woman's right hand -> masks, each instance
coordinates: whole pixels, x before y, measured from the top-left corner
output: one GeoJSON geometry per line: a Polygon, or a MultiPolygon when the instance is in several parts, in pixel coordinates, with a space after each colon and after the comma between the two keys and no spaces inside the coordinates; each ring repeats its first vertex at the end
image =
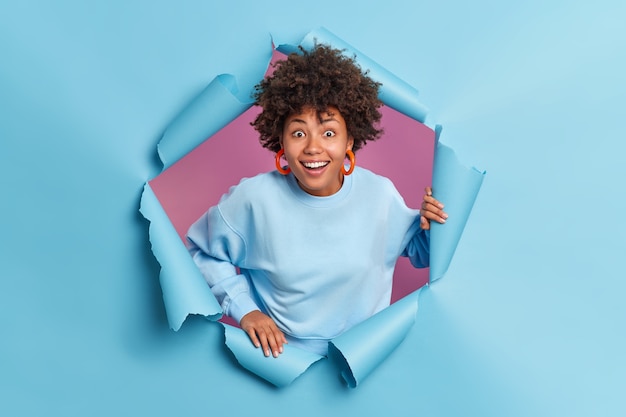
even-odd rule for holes
{"type": "Polygon", "coordinates": [[[287,341],[282,331],[277,327],[275,323],[270,317],[258,310],[254,310],[244,316],[240,321],[240,326],[248,335],[254,346],[257,348],[261,347],[266,358],[271,354],[276,357],[283,352],[283,346],[287,341]]]}

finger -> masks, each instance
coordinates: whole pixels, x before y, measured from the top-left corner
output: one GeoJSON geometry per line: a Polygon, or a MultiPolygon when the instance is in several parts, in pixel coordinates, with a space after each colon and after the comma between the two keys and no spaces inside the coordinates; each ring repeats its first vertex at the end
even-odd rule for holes
{"type": "Polygon", "coordinates": [[[442,209],[444,208],[444,205],[435,198],[433,196],[433,192],[432,187],[425,187],[425,194],[423,198],[424,202],[430,203],[442,209]]]}
{"type": "Polygon", "coordinates": [[[448,214],[440,210],[436,209],[432,209],[432,207],[429,208],[431,209],[423,210],[419,213],[428,220],[433,220],[438,222],[439,223],[445,223],[448,218],[448,214]]]}
{"type": "Polygon", "coordinates": [[[274,357],[278,357],[279,354],[283,353],[283,344],[287,342],[285,337],[281,330],[272,322],[272,323],[268,325],[258,332],[262,341],[263,350],[265,356],[270,356],[270,353],[274,357]]]}
{"type": "Polygon", "coordinates": [[[246,329],[246,333],[247,333],[253,345],[257,348],[261,347],[261,344],[259,339],[256,334],[256,332],[254,328],[250,329],[246,329]]]}
{"type": "Polygon", "coordinates": [[[430,204],[440,209],[444,209],[444,205],[432,196],[424,195],[422,205],[426,204],[430,204]]]}
{"type": "Polygon", "coordinates": [[[288,343],[284,334],[281,330],[276,327],[275,332],[275,337],[278,345],[279,351],[279,353],[283,353],[283,344],[287,344],[288,343]]]}
{"type": "MultiPolygon", "coordinates": [[[[273,357],[278,357],[279,353],[279,345],[276,340],[276,338],[273,332],[274,331],[269,330],[267,334],[267,339],[269,348],[273,357]]],[[[268,356],[270,355],[265,355],[268,356]]]]}
{"type": "Polygon", "coordinates": [[[425,201],[422,204],[422,208],[419,213],[427,217],[431,220],[437,220],[437,218],[444,220],[448,219],[448,214],[444,211],[443,211],[441,206],[425,201]]]}
{"type": "Polygon", "coordinates": [[[421,229],[425,230],[429,230],[430,228],[430,222],[426,217],[422,216],[421,215],[420,221],[420,225],[421,229]]]}
{"type": "Polygon", "coordinates": [[[429,220],[435,220],[439,222],[444,222],[448,217],[447,213],[446,213],[438,206],[427,201],[423,201],[421,207],[420,214],[425,217],[429,220]]]}
{"type": "Polygon", "coordinates": [[[261,329],[260,328],[257,332],[260,340],[261,346],[264,356],[269,357],[270,355],[270,347],[267,335],[265,331],[261,329]]]}

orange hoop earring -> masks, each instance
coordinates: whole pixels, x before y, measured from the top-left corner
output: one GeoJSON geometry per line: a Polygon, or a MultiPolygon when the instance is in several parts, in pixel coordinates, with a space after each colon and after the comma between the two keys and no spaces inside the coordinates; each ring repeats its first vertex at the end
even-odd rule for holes
{"type": "Polygon", "coordinates": [[[280,162],[280,160],[284,154],[284,149],[280,149],[277,153],[275,157],[275,162],[276,168],[280,174],[284,175],[288,175],[291,171],[291,170],[288,165],[287,168],[283,168],[280,162]]]}
{"type": "Polygon", "coordinates": [[[355,156],[352,150],[347,150],[346,153],[350,161],[350,168],[346,171],[345,167],[342,163],[341,170],[344,175],[349,175],[353,172],[356,165],[355,158],[355,156]]]}

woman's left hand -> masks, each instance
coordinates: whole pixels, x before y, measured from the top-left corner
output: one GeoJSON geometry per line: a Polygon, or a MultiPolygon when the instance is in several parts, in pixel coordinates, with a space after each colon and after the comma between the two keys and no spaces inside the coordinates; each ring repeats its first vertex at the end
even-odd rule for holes
{"type": "Polygon", "coordinates": [[[444,205],[432,196],[432,187],[426,187],[420,211],[421,216],[420,221],[420,227],[425,230],[430,230],[430,222],[434,220],[435,221],[442,224],[446,222],[448,215],[444,210],[443,212],[444,205]]]}

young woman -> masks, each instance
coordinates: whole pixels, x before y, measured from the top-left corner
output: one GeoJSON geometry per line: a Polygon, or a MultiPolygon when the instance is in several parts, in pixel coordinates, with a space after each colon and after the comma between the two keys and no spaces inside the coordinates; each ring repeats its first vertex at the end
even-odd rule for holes
{"type": "Polygon", "coordinates": [[[243,180],[191,226],[187,235],[189,251],[227,315],[238,321],[256,347],[261,347],[264,355],[278,357],[285,342],[326,356],[329,341],[389,305],[394,267],[398,256],[408,256],[415,267],[428,267],[430,220],[445,223],[447,215],[428,187],[420,211],[408,208],[390,180],[356,166],[354,153],[369,141],[381,136],[378,91],[379,85],[362,72],[353,59],[328,46],[318,45],[312,51],[293,54],[277,64],[275,72],[256,86],[255,98],[262,111],[253,123],[263,146],[276,153],[277,170],[243,180]]]}

